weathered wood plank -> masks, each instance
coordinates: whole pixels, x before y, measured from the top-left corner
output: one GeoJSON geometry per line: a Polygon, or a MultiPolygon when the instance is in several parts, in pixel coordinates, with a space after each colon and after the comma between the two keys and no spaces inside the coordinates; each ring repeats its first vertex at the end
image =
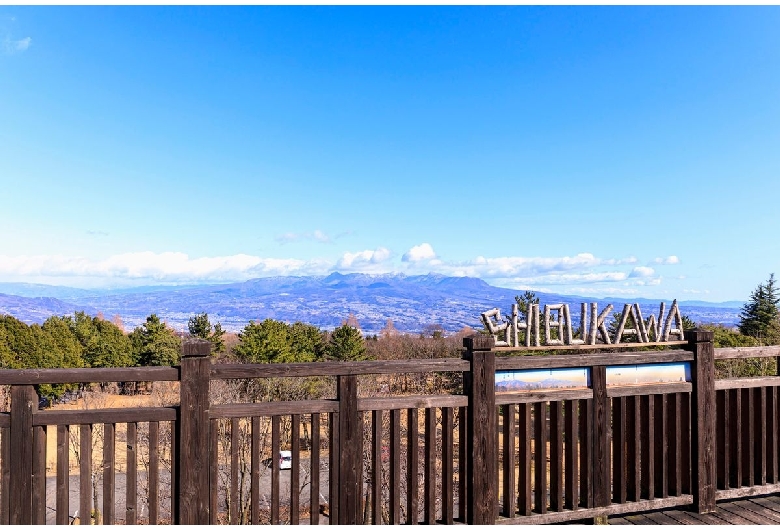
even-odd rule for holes
{"type": "Polygon", "coordinates": [[[646,499],[651,501],[655,499],[655,484],[654,480],[655,468],[655,410],[654,408],[655,400],[653,396],[640,396],[640,420],[642,427],[641,451],[642,459],[640,464],[641,470],[641,496],[646,499]]]}
{"type": "Polygon", "coordinates": [[[373,410],[371,416],[372,416],[371,455],[371,497],[372,503],[371,514],[372,516],[371,523],[375,525],[382,525],[382,512],[381,508],[382,492],[381,483],[383,434],[382,436],[382,410],[373,410]]]}
{"type": "Polygon", "coordinates": [[[591,470],[593,483],[593,501],[595,507],[604,507],[610,504],[611,483],[610,478],[610,467],[609,426],[610,422],[609,407],[609,400],[607,396],[606,381],[606,366],[594,366],[591,370],[591,378],[593,394],[593,438],[592,445],[593,449],[591,470]]]}
{"type": "Polygon", "coordinates": [[[238,418],[258,416],[266,416],[294,414],[329,413],[338,411],[338,402],[335,400],[302,400],[298,401],[289,401],[254,403],[239,403],[216,405],[212,405],[210,411],[210,418],[238,418]]]}
{"type": "Polygon", "coordinates": [[[768,484],[761,486],[762,485],[746,486],[726,490],[716,491],[716,500],[725,500],[737,498],[743,498],[780,492],[780,484],[768,484]]]}
{"type": "Polygon", "coordinates": [[[714,386],[715,390],[753,388],[775,386],[780,386],[780,379],[776,376],[766,376],[762,377],[755,377],[737,378],[719,379],[715,381],[714,386]]]}
{"type": "Polygon", "coordinates": [[[33,508],[32,504],[33,490],[32,478],[33,472],[34,445],[33,440],[33,423],[34,413],[38,405],[38,396],[32,386],[11,386],[11,407],[10,414],[12,427],[10,431],[11,449],[13,456],[10,461],[10,525],[32,524],[33,518],[33,508]]]}
{"type": "Polygon", "coordinates": [[[453,497],[453,483],[454,479],[453,466],[453,409],[449,407],[441,408],[442,418],[442,519],[442,523],[450,525],[454,523],[453,497]]]}
{"type": "Polygon", "coordinates": [[[138,368],[72,368],[32,369],[8,369],[0,371],[0,385],[30,385],[72,383],[125,382],[160,381],[179,381],[179,367],[140,367],[138,368]]]}
{"type": "Polygon", "coordinates": [[[766,478],[767,482],[772,483],[778,482],[778,432],[777,387],[766,387],[767,394],[766,415],[767,421],[766,432],[767,436],[766,441],[766,478]]]}
{"type": "Polygon", "coordinates": [[[579,504],[578,491],[579,464],[578,451],[579,443],[578,428],[579,420],[577,412],[577,405],[578,401],[572,400],[564,402],[564,416],[565,448],[564,466],[565,474],[564,495],[565,497],[564,508],[570,510],[576,510],[579,504]]]}
{"type": "Polygon", "coordinates": [[[564,457],[563,452],[563,417],[562,404],[560,401],[550,402],[550,420],[549,424],[550,438],[550,509],[554,511],[561,511],[563,507],[563,461],[564,457]]]}
{"type": "Polygon", "coordinates": [[[320,493],[320,453],[321,449],[320,438],[320,414],[311,414],[311,463],[310,502],[310,525],[319,525],[319,509],[318,509],[320,493]]]}
{"type": "Polygon", "coordinates": [[[762,346],[758,347],[723,348],[714,348],[714,360],[733,359],[755,358],[770,357],[775,357],[780,356],[780,346],[762,346]]]}
{"type": "Polygon", "coordinates": [[[139,408],[115,408],[84,410],[53,410],[36,412],[33,417],[33,425],[77,425],[89,423],[93,424],[118,423],[134,423],[150,421],[175,421],[177,414],[176,407],[143,407],[139,408]]]}
{"type": "Polygon", "coordinates": [[[329,435],[330,439],[329,450],[329,524],[339,524],[339,491],[340,487],[339,464],[340,443],[339,412],[329,413],[329,435]]]}
{"type": "MultiPolygon", "coordinates": [[[[580,367],[598,365],[610,366],[676,362],[684,362],[694,360],[691,352],[680,350],[672,350],[670,351],[650,351],[636,352],[622,351],[610,353],[594,353],[586,354],[538,356],[538,355],[503,357],[496,357],[496,371],[528,369],[542,369],[580,367]]],[[[563,348],[540,348],[540,350],[550,350],[563,349],[571,351],[601,349],[586,345],[578,348],[569,347],[563,348]]],[[[614,349],[631,349],[628,344],[610,345],[614,349]]],[[[494,348],[495,352],[503,353],[505,348],[494,348]]]]}
{"type": "Polygon", "coordinates": [[[362,524],[361,502],[363,497],[362,492],[362,436],[362,415],[357,408],[357,377],[353,375],[337,377],[337,396],[339,404],[339,479],[339,524],[362,524]]]}
{"type": "Polygon", "coordinates": [[[592,471],[593,439],[593,399],[587,400],[579,400],[579,412],[580,452],[580,506],[584,508],[593,508],[592,471]]]}
{"type": "MultiPolygon", "coordinates": [[[[691,453],[692,449],[691,442],[692,427],[691,422],[691,395],[688,393],[681,393],[679,398],[680,400],[681,413],[680,417],[681,425],[681,453],[680,457],[681,477],[681,493],[692,493],[691,480],[692,480],[691,461],[691,453]]],[[[712,451],[717,450],[713,444],[712,451]]],[[[714,445],[714,438],[712,442],[714,445]]]]}
{"type": "Polygon", "coordinates": [[[285,377],[353,376],[361,375],[409,373],[448,372],[461,372],[469,370],[469,362],[455,358],[445,358],[443,359],[417,359],[412,363],[405,360],[393,361],[360,361],[350,362],[332,361],[312,363],[233,364],[216,364],[211,366],[211,379],[239,379],[285,377]]]}
{"type": "Polygon", "coordinates": [[[418,411],[414,408],[407,411],[407,517],[406,524],[418,524],[419,518],[419,498],[418,500],[419,468],[418,411]]]}
{"type": "Polygon", "coordinates": [[[157,525],[159,521],[159,422],[149,422],[149,467],[148,471],[149,489],[149,496],[148,500],[149,506],[149,525],[157,525]]]}
{"type": "Polygon", "coordinates": [[[680,495],[682,479],[681,456],[682,450],[680,394],[675,393],[667,395],[668,441],[667,445],[669,486],[668,489],[669,495],[680,495]]]}
{"type": "Polygon", "coordinates": [[[45,427],[41,426],[33,426],[33,458],[32,481],[32,524],[37,525],[42,525],[46,524],[46,461],[47,431],[45,427]]]}
{"type": "Polygon", "coordinates": [[[497,412],[495,398],[495,356],[493,352],[475,351],[469,353],[471,358],[471,390],[468,401],[469,411],[468,429],[469,433],[470,465],[468,469],[468,475],[470,487],[468,492],[470,509],[467,520],[471,524],[490,524],[495,520],[497,512],[497,456],[498,444],[496,428],[497,422],[497,412]]]}
{"type": "Polygon", "coordinates": [[[615,386],[608,387],[607,393],[608,397],[618,397],[635,396],[653,394],[674,394],[684,392],[690,392],[692,388],[691,383],[681,382],[675,382],[671,383],[667,383],[615,386]]]}
{"type": "Polygon", "coordinates": [[[56,499],[56,515],[55,522],[59,525],[66,525],[70,523],[69,518],[69,457],[70,453],[69,448],[69,433],[68,426],[62,425],[57,427],[57,454],[56,499]]]}
{"type": "MultiPolygon", "coordinates": [[[[462,523],[467,523],[468,503],[468,481],[467,481],[469,462],[468,429],[468,407],[459,407],[458,418],[459,423],[458,428],[458,490],[459,494],[458,507],[458,521],[462,523]]],[[[464,376],[464,386],[470,374],[466,373],[464,376]]]]}
{"type": "Polygon", "coordinates": [[[299,415],[295,414],[291,416],[291,451],[292,459],[291,463],[290,494],[290,525],[298,525],[300,520],[300,427],[301,421],[299,415]]]}
{"type": "Polygon", "coordinates": [[[557,389],[514,392],[504,392],[496,393],[496,405],[543,402],[552,401],[550,402],[559,401],[585,399],[592,397],[592,393],[590,389],[557,389]]]}
{"type": "Polygon", "coordinates": [[[468,406],[468,397],[460,395],[429,395],[427,396],[402,396],[394,397],[364,398],[358,399],[358,411],[387,410],[399,409],[400,410],[412,408],[425,409],[468,406]]]}
{"type": "Polygon", "coordinates": [[[767,465],[766,460],[767,426],[768,419],[766,416],[766,388],[761,387],[754,389],[754,437],[755,441],[754,448],[754,483],[764,485],[767,483],[766,476],[766,469],[767,465]]]}
{"type": "Polygon", "coordinates": [[[533,403],[534,449],[534,512],[543,514],[547,512],[548,502],[547,446],[548,439],[547,434],[547,403],[533,403]]]}
{"type": "Polygon", "coordinates": [[[741,488],[743,484],[742,473],[742,419],[741,415],[742,411],[741,398],[742,394],[739,389],[733,389],[729,391],[730,441],[731,453],[729,457],[730,465],[730,483],[733,488],[741,488]]]}
{"type": "Polygon", "coordinates": [[[515,444],[516,440],[515,429],[515,408],[513,404],[502,405],[502,418],[503,466],[502,472],[503,476],[503,500],[502,513],[504,517],[513,517],[516,511],[515,478],[515,444]]]}
{"type": "Polygon", "coordinates": [[[425,453],[424,472],[425,476],[424,483],[424,521],[430,525],[436,524],[436,501],[437,497],[436,492],[436,409],[428,408],[425,411],[425,453]]]}
{"type": "Polygon", "coordinates": [[[655,430],[654,434],[655,448],[655,498],[666,498],[668,494],[668,433],[667,429],[668,423],[666,401],[666,395],[655,395],[654,413],[655,415],[655,430]]]}
{"type": "Polygon", "coordinates": [[[115,524],[115,424],[111,423],[104,423],[103,446],[103,524],[115,524]]]}
{"type": "Polygon", "coordinates": [[[10,461],[11,457],[10,430],[7,426],[0,428],[0,463],[2,467],[0,478],[0,524],[6,525],[10,524],[10,469],[11,465],[10,461]]]}
{"type": "Polygon", "coordinates": [[[126,506],[125,525],[137,525],[137,458],[137,423],[128,423],[126,427],[126,506]]]}
{"type": "MultiPolygon", "coordinates": [[[[597,344],[561,345],[521,347],[499,346],[491,348],[493,352],[502,354],[527,352],[532,353],[540,351],[582,351],[605,350],[613,350],[615,351],[604,355],[623,355],[625,350],[637,349],[642,350],[653,347],[671,347],[688,345],[686,341],[667,341],[665,342],[629,343],[609,344],[597,344]]],[[[648,354],[653,355],[674,352],[678,352],[681,350],[663,350],[659,351],[643,351],[642,354],[648,354]]]]}
{"type": "Polygon", "coordinates": [[[518,405],[519,425],[518,435],[519,447],[519,470],[517,479],[518,483],[518,505],[520,514],[526,516],[531,515],[532,511],[532,491],[531,458],[532,454],[531,441],[533,436],[531,412],[532,404],[523,403],[518,405]]]}
{"type": "MultiPolygon", "coordinates": [[[[229,521],[231,525],[236,525],[240,523],[241,510],[239,504],[239,467],[240,445],[240,427],[238,418],[231,418],[230,445],[231,451],[230,456],[231,460],[230,473],[229,516],[229,521]]],[[[312,473],[312,480],[317,476],[318,478],[318,473],[312,473]]],[[[311,435],[314,436],[314,430],[311,435]]]]}
{"type": "Polygon", "coordinates": [[[729,458],[730,446],[729,441],[730,437],[729,418],[729,414],[728,391],[716,391],[716,423],[717,455],[717,489],[722,490],[730,488],[729,477],[730,469],[729,458]]]}
{"type": "Polygon", "coordinates": [[[79,484],[80,496],[79,512],[80,524],[85,525],[92,524],[91,518],[92,506],[92,478],[91,473],[92,469],[92,425],[88,424],[82,424],[79,428],[80,435],[79,450],[80,459],[79,464],[80,471],[79,474],[80,479],[79,484]]]}
{"type": "Polygon", "coordinates": [[[209,524],[214,525],[218,524],[219,496],[218,488],[219,476],[219,457],[220,421],[212,418],[209,422],[210,425],[209,430],[209,478],[208,482],[209,496],[209,524]]]}
{"type": "Polygon", "coordinates": [[[400,493],[401,475],[401,411],[396,409],[390,411],[390,468],[389,515],[389,524],[396,525],[401,523],[400,509],[401,497],[400,493]]]}
{"type": "Polygon", "coordinates": [[[613,491],[612,499],[614,503],[624,504],[627,500],[627,489],[626,480],[627,476],[626,447],[626,414],[624,404],[624,398],[612,398],[612,463],[613,477],[612,481],[613,491]]]}
{"type": "Polygon", "coordinates": [[[627,500],[632,501],[639,501],[641,489],[640,478],[641,446],[640,411],[638,395],[625,398],[626,422],[627,468],[626,478],[627,494],[627,500]]]}

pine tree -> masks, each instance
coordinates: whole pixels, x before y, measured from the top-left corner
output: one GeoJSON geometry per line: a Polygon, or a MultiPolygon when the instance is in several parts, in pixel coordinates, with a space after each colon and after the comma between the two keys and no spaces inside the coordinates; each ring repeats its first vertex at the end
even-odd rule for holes
{"type": "Polygon", "coordinates": [[[326,347],[326,355],[328,359],[340,361],[354,361],[365,360],[368,358],[366,354],[366,346],[363,338],[360,332],[357,328],[344,324],[333,331],[326,347]]]}
{"type": "Polygon", "coordinates": [[[742,334],[762,339],[768,342],[774,342],[777,338],[779,310],[778,305],[780,301],[780,290],[772,272],[766,283],[759,284],[757,288],[751,293],[749,301],[744,305],[740,314],[740,320],[739,329],[742,334]]]}

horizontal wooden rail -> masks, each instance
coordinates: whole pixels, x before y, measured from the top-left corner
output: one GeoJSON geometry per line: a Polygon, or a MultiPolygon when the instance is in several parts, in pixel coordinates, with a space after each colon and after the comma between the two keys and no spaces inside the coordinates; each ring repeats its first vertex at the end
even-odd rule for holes
{"type": "Polygon", "coordinates": [[[39,426],[46,425],[70,425],[112,423],[144,422],[151,421],[175,421],[177,417],[177,407],[141,407],[137,408],[121,408],[86,410],[72,410],[38,411],[33,414],[33,425],[39,426]]]}
{"type": "Polygon", "coordinates": [[[442,359],[425,359],[386,361],[326,362],[275,364],[219,364],[211,366],[211,379],[234,379],[257,378],[286,377],[305,377],[361,375],[417,373],[438,372],[462,372],[470,370],[470,362],[455,358],[446,358],[442,359]]]}
{"type": "Polygon", "coordinates": [[[582,519],[637,512],[680,506],[690,505],[693,501],[693,496],[688,494],[651,500],[646,500],[616,504],[612,504],[608,506],[575,510],[569,510],[502,519],[496,520],[495,524],[507,525],[524,524],[553,524],[582,519]]]}
{"type": "Polygon", "coordinates": [[[715,390],[737,389],[744,388],[754,388],[761,387],[780,386],[780,377],[774,376],[766,376],[764,377],[732,378],[728,379],[720,379],[715,381],[715,390]]]}
{"type": "Polygon", "coordinates": [[[170,381],[178,381],[180,376],[180,369],[176,367],[135,367],[133,368],[64,368],[42,369],[18,369],[0,370],[0,385],[27,385],[50,384],[80,383],[117,382],[170,381]]]}
{"type": "Polygon", "coordinates": [[[511,392],[497,392],[495,400],[497,405],[502,405],[524,403],[531,403],[551,401],[559,401],[583,399],[590,399],[593,395],[592,389],[588,388],[580,389],[555,389],[531,391],[511,392]]]}
{"type": "Polygon", "coordinates": [[[338,400],[302,400],[300,401],[289,401],[254,403],[240,403],[211,405],[209,413],[211,419],[222,418],[235,418],[282,415],[324,413],[338,412],[338,400]]]}
{"type": "Polygon", "coordinates": [[[670,350],[672,351],[602,353],[574,355],[528,356],[502,357],[496,357],[496,370],[543,369],[600,366],[646,364],[693,361],[693,353],[682,350],[670,350]]]}
{"type": "Polygon", "coordinates": [[[743,347],[731,348],[715,348],[714,353],[715,360],[750,358],[775,357],[780,357],[780,345],[776,346],[743,347]]]}
{"type": "Polygon", "coordinates": [[[573,345],[551,346],[518,347],[504,346],[494,347],[490,350],[498,354],[521,352],[550,351],[577,351],[600,350],[616,350],[635,349],[651,347],[664,347],[683,346],[689,343],[686,341],[669,341],[667,342],[630,343],[610,344],[599,344],[593,345],[587,344],[573,345]]]}
{"type": "Polygon", "coordinates": [[[689,382],[675,382],[673,383],[659,383],[647,384],[607,386],[607,396],[611,398],[616,397],[651,395],[678,393],[688,393],[692,391],[692,384],[689,382]]]}
{"type": "Polygon", "coordinates": [[[719,500],[733,499],[737,498],[764,495],[780,492],[780,484],[765,484],[763,485],[758,485],[735,488],[727,490],[720,490],[716,492],[716,499],[719,500]]]}
{"type": "Polygon", "coordinates": [[[468,397],[459,395],[440,395],[436,396],[415,396],[393,397],[364,398],[358,400],[358,411],[384,410],[413,409],[422,409],[452,407],[452,408],[468,406],[468,397]]]}

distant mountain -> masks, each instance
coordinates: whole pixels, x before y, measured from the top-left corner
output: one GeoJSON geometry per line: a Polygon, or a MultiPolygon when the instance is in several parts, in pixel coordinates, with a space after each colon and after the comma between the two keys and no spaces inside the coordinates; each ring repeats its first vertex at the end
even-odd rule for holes
{"type": "MultiPolygon", "coordinates": [[[[155,313],[178,329],[184,329],[190,316],[205,311],[213,322],[219,321],[228,330],[239,331],[251,320],[270,318],[291,322],[303,321],[325,329],[333,329],[354,313],[365,333],[377,333],[391,318],[397,330],[419,333],[427,324],[438,324],[448,331],[457,331],[466,326],[481,328],[480,313],[495,307],[507,312],[519,291],[491,286],[481,279],[465,277],[450,277],[437,274],[410,276],[399,274],[374,275],[334,273],[326,276],[260,278],[239,283],[197,286],[136,288],[121,290],[83,290],[31,284],[0,284],[0,292],[7,292],[0,299],[0,312],[11,314],[26,322],[41,322],[49,316],[67,314],[79,309],[95,315],[99,310],[108,318],[118,314],[129,328],[140,325],[150,313],[155,313]]],[[[730,326],[737,324],[740,302],[717,304],[697,302],[680,302],[682,313],[697,322],[718,323],[730,326]]],[[[569,303],[575,323],[579,321],[579,302],[596,300],[573,296],[539,293],[541,303],[569,303]]],[[[623,303],[639,302],[645,317],[658,311],[658,300],[598,300],[600,308],[612,302],[616,311],[622,310],[623,303]]]]}

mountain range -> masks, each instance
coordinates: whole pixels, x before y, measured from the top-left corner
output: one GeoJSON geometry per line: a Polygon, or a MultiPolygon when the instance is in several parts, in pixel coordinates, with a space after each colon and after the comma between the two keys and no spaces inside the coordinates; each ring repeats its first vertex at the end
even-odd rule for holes
{"type": "MultiPolygon", "coordinates": [[[[340,325],[353,314],[366,334],[378,333],[391,320],[398,331],[419,332],[428,325],[437,324],[449,332],[458,331],[467,326],[481,329],[480,314],[495,307],[507,312],[520,291],[492,286],[480,279],[468,277],[452,277],[434,274],[411,276],[400,274],[377,275],[333,273],[327,276],[285,277],[258,278],[241,283],[185,286],[156,286],[111,290],[93,290],[24,283],[0,283],[0,313],[7,313],[27,323],[42,322],[51,315],[67,315],[79,310],[94,315],[102,313],[107,319],[119,314],[127,330],[139,325],[154,312],[177,330],[186,330],[188,318],[198,313],[208,313],[212,323],[220,322],[227,331],[239,331],[251,320],[270,318],[289,322],[302,321],[328,330],[340,325]]],[[[700,323],[718,323],[728,326],[736,325],[743,302],[736,301],[719,303],[680,300],[681,313],[700,323]]],[[[574,321],[579,319],[579,302],[596,301],[601,309],[611,302],[619,312],[625,303],[639,303],[645,316],[658,312],[659,300],[639,299],[596,299],[537,292],[542,304],[569,303],[574,321]]],[[[666,300],[668,308],[672,300],[666,300]]]]}

